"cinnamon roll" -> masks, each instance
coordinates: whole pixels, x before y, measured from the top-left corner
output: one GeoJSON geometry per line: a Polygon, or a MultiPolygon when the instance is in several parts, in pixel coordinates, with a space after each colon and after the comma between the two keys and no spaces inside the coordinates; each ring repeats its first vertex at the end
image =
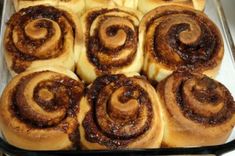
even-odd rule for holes
{"type": "Polygon", "coordinates": [[[26,8],[31,6],[42,5],[50,5],[55,7],[59,7],[65,9],[67,9],[76,13],[80,15],[84,11],[85,7],[85,1],[83,0],[13,0],[14,6],[15,6],[15,10],[18,11],[23,8],[26,8]]]}
{"type": "Polygon", "coordinates": [[[84,87],[75,74],[68,70],[61,67],[46,67],[27,71],[18,75],[12,79],[5,89],[1,97],[0,104],[0,121],[1,131],[5,139],[11,144],[19,148],[30,150],[53,150],[70,149],[77,146],[79,142],[79,136],[77,116],[79,109],[79,102],[83,92],[84,87]]]}
{"type": "Polygon", "coordinates": [[[138,0],[138,10],[139,10],[144,13],[146,13],[151,10],[157,7],[163,6],[166,5],[176,5],[180,6],[187,7],[201,11],[203,11],[205,7],[206,1],[207,0],[138,0]]]}
{"type": "Polygon", "coordinates": [[[176,71],[171,75],[161,82],[159,84],[157,88],[158,102],[161,103],[163,110],[163,118],[165,122],[165,128],[163,140],[163,146],[172,147],[201,146],[210,145],[215,145],[225,143],[233,128],[235,123],[235,103],[228,89],[220,83],[210,78],[205,75],[193,73],[188,71],[176,71]]]}
{"type": "Polygon", "coordinates": [[[138,48],[139,43],[138,40],[138,28],[139,22],[141,18],[141,14],[137,11],[125,8],[95,8],[86,12],[82,17],[83,32],[85,40],[83,50],[80,54],[77,64],[77,72],[80,77],[87,82],[92,82],[97,76],[105,74],[112,74],[132,72],[138,72],[141,70],[143,59],[143,54],[142,50],[138,48]]]}
{"type": "Polygon", "coordinates": [[[127,7],[135,9],[137,9],[138,1],[139,0],[85,0],[86,6],[86,10],[97,7],[111,7],[109,6],[114,7],[127,7]]]}
{"type": "Polygon", "coordinates": [[[144,50],[144,61],[143,70],[150,80],[155,80],[160,81],[177,69],[186,67],[196,72],[203,73],[213,78],[218,72],[224,53],[224,47],[222,37],[219,30],[215,24],[203,13],[189,8],[169,5],[170,6],[163,6],[155,9],[146,14],[141,22],[139,30],[140,34],[139,40],[141,44],[140,48],[144,50]]]}
{"type": "Polygon", "coordinates": [[[14,75],[22,72],[29,68],[42,66],[50,64],[52,66],[60,65],[72,70],[74,69],[75,63],[75,57],[77,57],[79,51],[82,43],[80,27],[79,22],[76,16],[71,13],[49,6],[38,5],[40,6],[35,6],[26,8],[19,11],[12,15],[9,21],[8,21],[4,39],[5,51],[5,56],[8,67],[11,73],[14,75]]]}
{"type": "Polygon", "coordinates": [[[135,148],[156,148],[160,146],[162,140],[163,132],[162,110],[160,106],[156,101],[156,93],[153,87],[145,80],[139,76],[127,76],[120,74],[115,75],[104,75],[97,78],[89,87],[85,96],[80,103],[80,113],[78,117],[80,127],[79,128],[80,132],[81,146],[84,149],[112,149],[135,148]]]}

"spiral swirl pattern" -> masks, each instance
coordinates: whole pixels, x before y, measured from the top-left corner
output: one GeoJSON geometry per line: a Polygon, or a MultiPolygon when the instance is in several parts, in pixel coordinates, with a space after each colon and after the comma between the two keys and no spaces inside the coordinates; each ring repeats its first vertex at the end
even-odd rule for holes
{"type": "Polygon", "coordinates": [[[200,12],[191,9],[178,6],[164,6],[153,10],[147,14],[141,22],[140,31],[142,31],[140,36],[145,39],[142,46],[145,52],[144,70],[150,79],[155,79],[160,80],[167,76],[170,73],[178,68],[185,66],[192,69],[197,72],[204,73],[210,76],[214,76],[210,74],[205,72],[215,69],[219,66],[223,57],[223,43],[222,38],[218,29],[214,23],[204,14],[200,12]]]}
{"type": "Polygon", "coordinates": [[[89,81],[93,81],[96,77],[96,75],[100,75],[110,73],[134,72],[138,72],[141,68],[142,62],[142,52],[137,50],[138,44],[138,30],[139,20],[141,19],[141,15],[139,12],[132,10],[128,10],[124,8],[112,8],[106,9],[102,8],[98,8],[87,11],[86,13],[82,18],[84,30],[85,45],[84,46],[85,52],[81,54],[81,55],[78,61],[78,73],[84,80],[89,81]]]}
{"type": "Polygon", "coordinates": [[[163,130],[160,112],[160,108],[156,102],[155,104],[155,92],[151,85],[141,78],[139,77],[131,77],[129,78],[123,75],[105,75],[96,79],[87,92],[86,99],[81,102],[81,107],[85,108],[84,104],[88,105],[91,107],[89,111],[80,112],[87,112],[82,122],[81,138],[88,141],[81,141],[84,147],[84,148],[97,149],[129,148],[136,148],[141,147],[150,148],[159,147],[162,136],[162,130],[163,130]],[[98,145],[89,145],[95,143],[98,145]]]}
{"type": "Polygon", "coordinates": [[[166,116],[169,127],[167,127],[169,135],[170,136],[165,138],[165,143],[174,146],[194,146],[201,145],[220,144],[225,142],[233,127],[235,122],[235,103],[230,93],[223,85],[216,81],[204,75],[191,73],[187,71],[179,71],[175,72],[165,80],[159,84],[158,88],[159,96],[161,102],[164,106],[167,115],[166,116]],[[179,142],[177,143],[169,141],[172,137],[173,133],[177,128],[178,133],[184,133],[179,142]],[[194,136],[190,136],[194,133],[198,133],[194,136]],[[190,130],[184,127],[190,127],[190,130]],[[188,134],[188,137],[183,136],[188,134]],[[188,139],[192,139],[189,141],[188,139]]]}
{"type": "Polygon", "coordinates": [[[65,149],[70,148],[76,145],[79,141],[78,122],[76,117],[79,111],[79,102],[83,92],[83,84],[75,79],[60,73],[47,70],[41,71],[22,73],[11,81],[4,91],[2,96],[0,108],[2,109],[1,114],[1,124],[3,134],[10,144],[26,149],[48,150],[65,149]],[[22,141],[26,141],[23,144],[22,141]]]}
{"type": "Polygon", "coordinates": [[[75,51],[74,46],[77,42],[75,41],[77,33],[77,25],[72,15],[64,11],[48,6],[42,6],[35,6],[26,8],[21,10],[13,15],[8,22],[6,31],[5,36],[5,54],[8,66],[13,73],[19,73],[24,71],[28,68],[41,66],[49,63],[51,64],[60,65],[72,69],[74,68],[74,55],[75,51]]]}

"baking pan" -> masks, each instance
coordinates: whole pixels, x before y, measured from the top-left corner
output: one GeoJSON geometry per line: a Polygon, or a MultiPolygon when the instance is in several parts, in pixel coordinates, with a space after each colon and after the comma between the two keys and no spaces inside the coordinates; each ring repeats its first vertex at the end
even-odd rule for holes
{"type": "MultiPolygon", "coordinates": [[[[235,128],[231,135],[225,144],[214,146],[197,147],[173,148],[142,149],[116,150],[95,150],[89,151],[83,150],[59,151],[32,151],[20,149],[10,145],[1,138],[0,139],[0,151],[7,154],[14,156],[14,155],[21,156],[39,156],[43,155],[47,156],[58,155],[56,156],[65,155],[123,155],[121,156],[130,155],[185,155],[209,154],[216,155],[220,155],[230,151],[235,150],[235,128]]],[[[219,81],[225,85],[230,91],[235,98],[235,53],[234,44],[228,25],[220,0],[208,0],[206,6],[205,12],[215,23],[219,28],[223,36],[225,48],[225,53],[221,68],[219,73],[215,79],[219,81]]],[[[3,46],[2,42],[7,21],[14,12],[14,8],[10,0],[4,0],[3,4],[1,28],[0,51],[0,96],[7,83],[11,78],[8,72],[4,58],[3,53],[3,46]]]]}

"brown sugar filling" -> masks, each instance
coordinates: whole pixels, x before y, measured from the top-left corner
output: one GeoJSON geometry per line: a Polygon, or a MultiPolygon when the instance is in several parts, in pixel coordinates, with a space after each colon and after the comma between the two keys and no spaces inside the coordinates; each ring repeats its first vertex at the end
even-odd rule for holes
{"type": "Polygon", "coordinates": [[[5,46],[7,51],[13,58],[12,69],[17,73],[25,71],[30,65],[33,61],[38,60],[43,60],[57,57],[63,53],[63,47],[64,37],[68,32],[70,27],[75,35],[75,25],[73,21],[66,12],[57,9],[53,7],[40,5],[39,6],[35,6],[24,9],[14,14],[10,19],[7,24],[9,28],[10,32],[7,34],[6,39],[5,46]],[[58,24],[58,31],[61,31],[61,34],[57,41],[53,41],[53,48],[48,51],[42,52],[38,55],[40,48],[47,42],[49,42],[54,35],[55,37],[56,29],[53,25],[52,21],[58,24]],[[66,26],[69,24],[70,26],[66,26]]]}
{"type": "Polygon", "coordinates": [[[136,140],[147,131],[151,126],[152,119],[153,115],[151,102],[147,92],[137,84],[130,79],[122,75],[105,75],[95,80],[93,84],[88,91],[87,94],[88,101],[91,106],[91,110],[87,113],[82,123],[85,130],[85,135],[86,139],[92,142],[101,144],[113,149],[124,147],[128,145],[132,141],[136,140]],[[139,123],[144,120],[144,125],[139,123]],[[128,107],[123,111],[122,107],[128,107]],[[124,111],[128,110],[128,112],[124,111]]]}
{"type": "Polygon", "coordinates": [[[15,88],[12,93],[12,102],[9,108],[12,115],[15,116],[22,122],[30,129],[44,129],[46,130],[55,129],[63,131],[64,133],[68,133],[69,137],[73,143],[78,142],[79,139],[78,122],[75,115],[79,112],[79,102],[83,94],[83,90],[84,88],[83,84],[65,76],[60,76],[58,75],[51,79],[42,81],[35,86],[33,92],[33,102],[39,106],[44,111],[52,113],[56,111],[63,111],[62,115],[58,117],[50,119],[45,118],[36,112],[31,109],[32,104],[28,103],[30,100],[25,95],[26,90],[26,85],[35,77],[39,74],[45,73],[48,71],[39,72],[33,73],[21,78],[18,84],[15,88]]]}
{"type": "Polygon", "coordinates": [[[133,16],[138,19],[135,15],[125,11],[117,9],[102,9],[102,10],[91,12],[87,17],[86,45],[87,51],[89,61],[97,68],[97,73],[104,73],[108,74],[111,70],[115,70],[117,68],[121,68],[130,65],[133,61],[135,57],[137,51],[138,35],[138,28],[131,19],[125,18],[121,18],[115,15],[105,15],[106,14],[114,12],[118,12],[125,13],[129,15],[133,16]],[[90,36],[90,28],[93,21],[97,18],[104,14],[104,16],[98,23],[98,27],[94,31],[94,35],[90,36]],[[102,23],[113,19],[120,20],[123,20],[118,23],[126,23],[124,24],[110,24],[110,26],[106,28],[106,31],[102,31],[102,23]],[[105,40],[109,40],[101,37],[105,36],[109,38],[113,38],[115,39],[109,42],[116,42],[115,37],[125,36],[122,42],[117,42],[116,45],[106,45],[107,44],[105,40]],[[125,59],[121,59],[115,60],[109,58],[115,58],[120,55],[121,55],[121,51],[126,49],[130,51],[125,59]],[[100,31],[105,34],[100,37],[100,31]],[[133,29],[128,26],[130,25],[135,28],[133,29]]]}

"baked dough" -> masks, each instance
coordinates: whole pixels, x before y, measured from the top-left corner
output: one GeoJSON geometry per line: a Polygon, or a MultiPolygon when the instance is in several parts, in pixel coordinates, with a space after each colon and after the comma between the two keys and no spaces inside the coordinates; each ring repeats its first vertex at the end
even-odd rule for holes
{"type": "Polygon", "coordinates": [[[49,6],[40,5],[26,8],[12,15],[10,19],[7,24],[7,27],[5,32],[4,41],[5,58],[9,69],[12,75],[15,75],[24,71],[31,68],[48,65],[55,66],[59,65],[68,68],[66,69],[74,70],[75,66],[75,62],[81,47],[82,41],[82,33],[80,24],[78,19],[73,13],[49,6]]]}
{"type": "Polygon", "coordinates": [[[187,147],[191,146],[196,147],[212,145],[219,145],[225,143],[233,129],[235,122],[235,116],[234,109],[235,103],[228,89],[220,83],[210,78],[205,75],[193,73],[188,71],[176,71],[171,75],[164,80],[160,82],[157,88],[157,94],[158,102],[161,103],[163,110],[162,112],[165,123],[165,128],[163,140],[162,145],[168,147],[187,147]]]}
{"type": "Polygon", "coordinates": [[[140,12],[127,8],[122,7],[120,8],[97,8],[91,9],[84,14],[81,19],[85,43],[80,54],[78,58],[77,65],[77,73],[85,82],[89,83],[93,81],[96,77],[105,74],[112,74],[134,72],[140,72],[142,66],[143,58],[143,51],[139,49],[138,30],[139,22],[141,19],[142,15],[140,12]]]}
{"type": "Polygon", "coordinates": [[[201,11],[203,11],[205,7],[206,1],[207,0],[138,0],[138,10],[139,10],[144,13],[146,13],[151,10],[158,7],[166,5],[177,5],[179,6],[192,8],[201,11]]]}
{"type": "Polygon", "coordinates": [[[80,125],[79,129],[80,131],[81,145],[82,149],[110,149],[155,148],[159,148],[163,137],[164,124],[162,118],[162,111],[160,106],[156,99],[156,93],[154,89],[146,80],[139,76],[133,76],[138,74],[133,74],[125,75],[120,74],[118,75],[105,75],[97,78],[88,88],[86,96],[80,101],[80,113],[78,117],[80,125]]]}
{"type": "Polygon", "coordinates": [[[79,102],[83,94],[84,87],[82,82],[77,77],[74,73],[62,67],[48,67],[36,68],[22,73],[14,77],[9,83],[4,90],[0,100],[0,128],[3,135],[7,142],[16,147],[29,150],[62,150],[75,148],[79,142],[79,136],[77,116],[79,112],[79,102]]]}
{"type": "Polygon", "coordinates": [[[140,48],[144,53],[144,60],[143,71],[150,80],[160,81],[179,68],[188,68],[195,72],[203,73],[211,77],[215,77],[220,68],[220,67],[224,53],[224,46],[222,37],[218,28],[204,13],[185,7],[169,5],[170,6],[165,6],[159,7],[151,11],[144,16],[139,27],[139,34],[140,48]]]}

